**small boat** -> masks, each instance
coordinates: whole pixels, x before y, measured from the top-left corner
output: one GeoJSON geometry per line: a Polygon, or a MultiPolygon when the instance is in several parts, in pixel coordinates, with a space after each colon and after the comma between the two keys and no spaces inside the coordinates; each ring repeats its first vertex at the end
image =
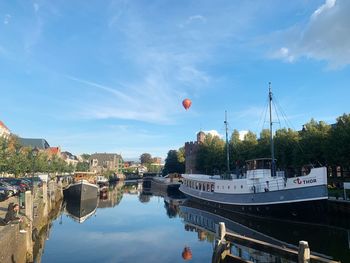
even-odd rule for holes
{"type": "MultiPolygon", "coordinates": [[[[183,193],[195,201],[215,207],[235,212],[263,216],[286,218],[294,220],[308,221],[310,220],[315,221],[320,220],[326,211],[328,195],[327,186],[327,167],[309,168],[303,175],[288,178],[284,171],[280,171],[276,169],[276,161],[274,157],[272,122],[271,111],[272,93],[270,87],[269,91],[270,122],[271,158],[263,158],[246,161],[247,170],[243,173],[239,174],[218,175],[188,174],[183,175],[183,183],[180,188],[183,193]]],[[[226,131],[226,143],[228,143],[227,132],[227,121],[225,117],[226,131]]],[[[227,163],[229,163],[228,150],[227,152],[227,163]]]]}
{"type": "Polygon", "coordinates": [[[63,191],[65,198],[68,198],[78,200],[84,200],[95,199],[98,195],[99,187],[95,184],[90,183],[86,180],[83,180],[83,179],[71,184],[65,189],[63,191]]]}
{"type": "Polygon", "coordinates": [[[151,177],[151,188],[156,190],[157,189],[164,192],[169,193],[173,192],[178,191],[179,188],[181,184],[181,181],[182,177],[171,174],[168,175],[164,177],[157,176],[155,177],[151,177]]]}
{"type": "Polygon", "coordinates": [[[99,185],[107,185],[109,184],[109,180],[103,176],[97,176],[96,179],[96,183],[99,185]]]}

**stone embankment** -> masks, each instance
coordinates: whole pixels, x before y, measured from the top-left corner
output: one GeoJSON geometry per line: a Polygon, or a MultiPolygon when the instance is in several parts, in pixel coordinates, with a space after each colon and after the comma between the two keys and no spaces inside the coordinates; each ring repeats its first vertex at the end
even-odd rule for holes
{"type": "Polygon", "coordinates": [[[20,224],[9,224],[4,226],[0,226],[0,262],[5,263],[9,262],[10,263],[15,262],[19,263],[24,262],[37,262],[41,262],[40,257],[45,239],[46,235],[49,230],[49,223],[59,215],[63,196],[61,184],[54,181],[50,181],[39,188],[35,187],[32,192],[28,191],[20,196],[12,197],[0,203],[0,218],[4,218],[6,214],[8,205],[10,202],[20,204],[21,208],[19,216],[24,218],[26,233],[20,233],[20,224]]]}

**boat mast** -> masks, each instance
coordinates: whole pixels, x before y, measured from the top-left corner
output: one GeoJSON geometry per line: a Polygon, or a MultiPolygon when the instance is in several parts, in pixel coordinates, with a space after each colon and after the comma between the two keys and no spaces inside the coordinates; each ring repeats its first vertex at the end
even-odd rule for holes
{"type": "Polygon", "coordinates": [[[228,127],[227,116],[227,112],[225,109],[225,119],[224,123],[225,125],[226,139],[226,148],[227,164],[227,172],[229,175],[230,171],[229,158],[229,149],[228,134],[228,127]]]}
{"type": "Polygon", "coordinates": [[[272,176],[276,176],[275,158],[274,149],[273,132],[272,112],[272,95],[271,86],[271,82],[269,82],[269,106],[270,124],[270,135],[271,153],[272,160],[271,165],[271,174],[272,176]]]}

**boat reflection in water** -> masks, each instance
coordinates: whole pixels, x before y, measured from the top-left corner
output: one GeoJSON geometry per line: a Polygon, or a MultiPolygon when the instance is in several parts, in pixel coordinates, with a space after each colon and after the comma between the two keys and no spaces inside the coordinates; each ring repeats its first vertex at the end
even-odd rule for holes
{"type": "Polygon", "coordinates": [[[187,197],[181,192],[177,189],[173,189],[169,191],[169,189],[165,188],[155,187],[147,181],[144,181],[143,184],[142,192],[140,193],[139,198],[140,202],[141,202],[145,203],[150,201],[151,197],[159,197],[163,198],[164,202],[164,207],[166,210],[167,216],[170,218],[176,218],[179,212],[179,206],[183,204],[187,199],[187,197]]]}
{"type": "MultiPolygon", "coordinates": [[[[229,213],[225,210],[215,209],[189,201],[180,206],[180,215],[184,220],[186,231],[193,231],[197,232],[199,241],[207,241],[214,244],[219,222],[224,222],[228,231],[247,237],[252,238],[282,247],[289,248],[296,250],[300,240],[305,240],[309,243],[312,254],[319,255],[330,258],[334,255],[335,260],[341,260],[341,262],[350,262],[350,248],[349,231],[348,229],[317,225],[296,223],[278,220],[274,220],[254,217],[241,214],[229,213]]],[[[246,260],[250,260],[254,262],[295,262],[294,258],[286,258],[285,256],[275,255],[269,251],[262,251],[251,245],[238,242],[231,245],[231,253],[246,260]]]]}
{"type": "Polygon", "coordinates": [[[65,202],[65,210],[66,214],[77,222],[82,223],[95,213],[98,205],[98,197],[96,197],[92,199],[79,200],[73,199],[66,199],[65,202]]]}

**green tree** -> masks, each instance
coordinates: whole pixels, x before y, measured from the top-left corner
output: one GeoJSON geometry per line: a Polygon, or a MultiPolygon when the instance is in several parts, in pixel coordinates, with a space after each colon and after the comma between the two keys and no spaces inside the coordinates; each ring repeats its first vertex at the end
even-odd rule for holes
{"type": "Polygon", "coordinates": [[[82,153],[84,154],[81,154],[81,158],[84,159],[82,160],[88,162],[91,155],[86,153],[82,153]]]}
{"type": "Polygon", "coordinates": [[[89,163],[84,161],[82,162],[78,162],[76,166],[76,171],[82,171],[84,172],[89,170],[89,163]]]}
{"type": "Polygon", "coordinates": [[[184,158],[181,158],[181,154],[176,150],[170,150],[167,155],[166,160],[165,158],[165,163],[163,171],[163,176],[164,176],[169,173],[184,173],[185,171],[185,167],[184,158]]]}
{"type": "Polygon", "coordinates": [[[152,163],[152,158],[151,154],[147,153],[143,153],[140,157],[140,160],[141,164],[148,164],[152,163]]]}
{"type": "Polygon", "coordinates": [[[210,134],[206,134],[205,138],[203,143],[199,145],[199,148],[197,154],[196,167],[200,172],[210,174],[216,174],[226,170],[226,161],[225,146],[225,142],[217,136],[213,136],[210,134]]]}
{"type": "Polygon", "coordinates": [[[350,114],[344,114],[338,118],[336,123],[329,133],[329,139],[327,145],[327,158],[330,164],[336,166],[343,166],[349,169],[350,165],[350,157],[349,159],[350,153],[350,114]]]}
{"type": "Polygon", "coordinates": [[[328,144],[327,143],[330,133],[330,126],[326,124],[326,123],[322,121],[318,122],[311,118],[310,122],[306,123],[303,128],[300,134],[301,136],[301,146],[303,150],[302,156],[301,163],[305,164],[324,165],[327,163],[327,155],[326,153],[328,144]]]}
{"type": "Polygon", "coordinates": [[[279,167],[284,169],[289,168],[295,168],[300,165],[300,157],[302,154],[301,149],[299,144],[300,138],[299,133],[290,129],[284,129],[276,130],[276,135],[274,139],[275,151],[275,158],[277,161],[279,167]]]}

